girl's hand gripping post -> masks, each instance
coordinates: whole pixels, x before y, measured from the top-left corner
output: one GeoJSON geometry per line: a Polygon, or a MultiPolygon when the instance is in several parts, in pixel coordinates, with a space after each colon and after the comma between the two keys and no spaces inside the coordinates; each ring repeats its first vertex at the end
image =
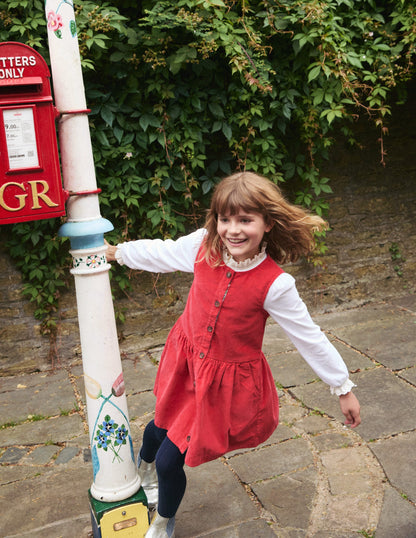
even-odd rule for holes
{"type": "Polygon", "coordinates": [[[104,241],[105,244],[108,248],[106,254],[106,258],[108,262],[113,261],[115,261],[115,255],[117,248],[116,246],[112,245],[110,245],[105,239],[104,241]]]}
{"type": "Polygon", "coordinates": [[[357,427],[361,423],[360,410],[360,405],[358,400],[355,395],[351,392],[346,394],[339,397],[341,410],[346,418],[345,425],[349,425],[353,428],[357,427]]]}

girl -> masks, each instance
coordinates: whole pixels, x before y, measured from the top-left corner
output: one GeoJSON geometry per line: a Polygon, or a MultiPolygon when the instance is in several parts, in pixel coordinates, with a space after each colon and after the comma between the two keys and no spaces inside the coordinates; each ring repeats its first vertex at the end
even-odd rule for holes
{"type": "Polygon", "coordinates": [[[214,459],[232,450],[257,446],[270,436],[278,424],[278,397],[271,371],[261,349],[266,320],[270,316],[279,323],[316,374],[331,387],[331,392],[339,397],[341,409],[346,418],[346,423],[356,428],[360,423],[360,406],[354,394],[345,363],[318,326],[314,324],[298,294],[293,277],[283,271],[276,263],[294,262],[313,248],[313,231],[326,227],[324,221],[287,202],[276,185],[264,178],[248,171],[226,177],[216,188],[204,228],[177,240],[141,240],[108,247],[108,260],[115,260],[131,268],[156,272],[185,271],[194,273],[194,279],[184,311],[169,334],[160,362],[154,389],[157,400],[154,420],[146,426],[139,456],[139,465],[143,486],[150,502],[157,502],[157,512],[145,538],[164,538],[173,536],[175,515],[185,492],[186,480],[183,465],[196,466],[214,459]]]}

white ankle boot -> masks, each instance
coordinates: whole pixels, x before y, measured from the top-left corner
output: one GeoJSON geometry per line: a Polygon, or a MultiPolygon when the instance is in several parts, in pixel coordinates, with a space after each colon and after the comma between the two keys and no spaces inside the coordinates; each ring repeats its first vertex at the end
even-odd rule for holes
{"type": "Polygon", "coordinates": [[[146,534],[145,533],[145,538],[174,538],[174,532],[175,518],[165,518],[156,513],[146,534]]]}
{"type": "Polygon", "coordinates": [[[138,460],[138,467],[139,473],[141,480],[141,484],[143,488],[147,498],[149,507],[156,507],[158,500],[158,480],[155,463],[156,462],[148,463],[142,460],[139,455],[138,460]]]}

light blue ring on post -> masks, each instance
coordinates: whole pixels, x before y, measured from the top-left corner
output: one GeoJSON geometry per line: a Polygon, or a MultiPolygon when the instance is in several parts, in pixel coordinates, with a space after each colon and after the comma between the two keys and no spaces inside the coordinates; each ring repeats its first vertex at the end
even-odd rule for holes
{"type": "Polygon", "coordinates": [[[104,245],[104,233],[115,229],[109,220],[101,218],[96,220],[76,222],[67,222],[60,227],[58,234],[61,237],[69,237],[71,242],[71,248],[74,250],[85,249],[98,247],[104,245]]]}

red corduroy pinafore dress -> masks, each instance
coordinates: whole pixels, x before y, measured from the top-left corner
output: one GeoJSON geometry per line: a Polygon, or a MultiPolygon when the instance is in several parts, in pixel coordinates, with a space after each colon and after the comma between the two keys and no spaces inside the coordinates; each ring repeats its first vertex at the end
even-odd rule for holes
{"type": "Polygon", "coordinates": [[[195,264],[194,279],[184,311],[170,332],[161,358],[154,389],[157,399],[156,403],[155,422],[157,426],[168,430],[168,436],[183,454],[186,450],[185,463],[190,466],[197,466],[238,448],[256,446],[266,440],[274,431],[278,423],[278,396],[270,368],[261,349],[266,321],[268,316],[263,307],[264,301],[271,284],[283,271],[269,256],[257,267],[247,271],[237,272],[224,265],[214,268],[207,264],[200,251],[195,264]]]}

